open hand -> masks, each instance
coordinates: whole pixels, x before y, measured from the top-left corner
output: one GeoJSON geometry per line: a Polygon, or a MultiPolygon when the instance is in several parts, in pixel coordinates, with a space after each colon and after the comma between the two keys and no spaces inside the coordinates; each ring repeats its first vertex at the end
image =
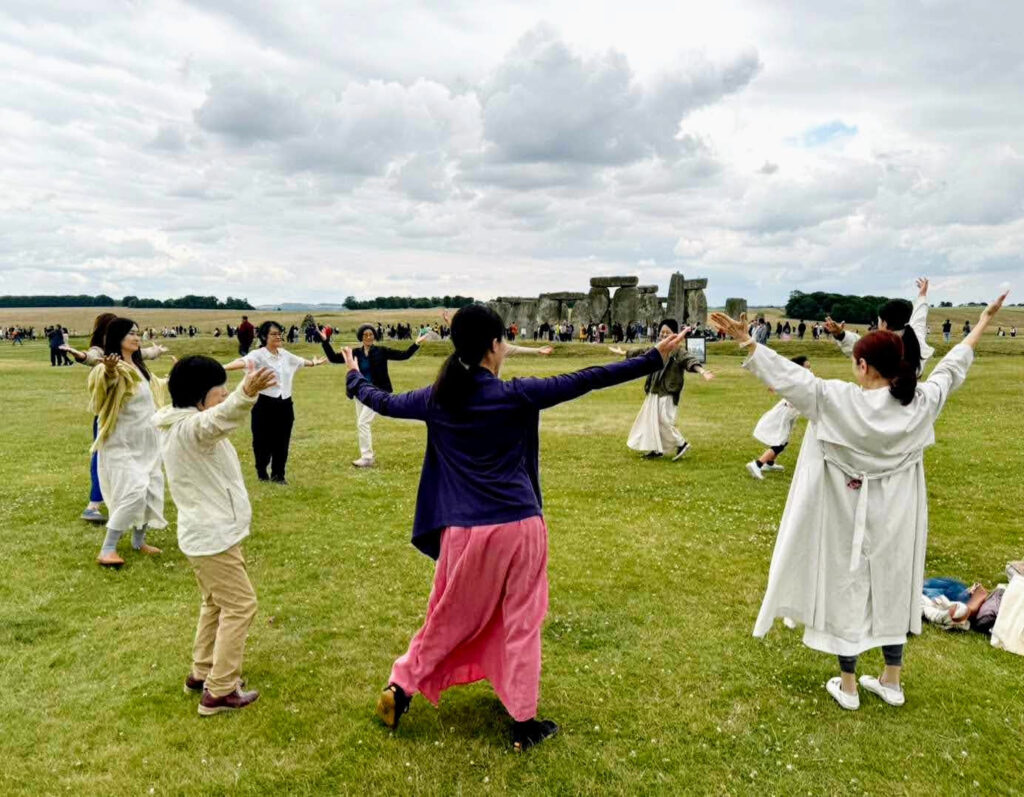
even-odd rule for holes
{"type": "Polygon", "coordinates": [[[265,367],[254,371],[251,362],[244,379],[242,385],[243,392],[251,398],[255,397],[262,391],[277,385],[276,376],[273,370],[265,367]]]}
{"type": "Polygon", "coordinates": [[[348,371],[359,371],[358,364],[354,355],[352,347],[344,347],[341,351],[343,357],[348,371]]]}
{"type": "Polygon", "coordinates": [[[428,337],[429,333],[425,333],[418,336],[415,341],[415,344],[418,345],[422,344],[428,337]]]}
{"type": "Polygon", "coordinates": [[[537,354],[545,356],[552,354],[554,350],[552,346],[548,345],[549,346],[544,346],[537,349],[537,354]]]}
{"type": "Polygon", "coordinates": [[[710,321],[719,331],[732,338],[742,345],[745,344],[751,340],[748,330],[748,323],[746,314],[741,315],[739,320],[734,319],[723,313],[716,312],[711,314],[710,321]]]}
{"type": "Polygon", "coordinates": [[[670,336],[659,341],[655,348],[659,351],[663,360],[667,362],[668,358],[685,342],[685,333],[681,332],[670,336]]]}
{"type": "Polygon", "coordinates": [[[318,366],[328,362],[327,358],[323,356],[315,356],[311,359],[312,367],[318,366]]]}
{"type": "Polygon", "coordinates": [[[705,381],[710,381],[715,378],[715,374],[712,372],[707,370],[703,370],[700,375],[705,381]]]}
{"type": "Polygon", "coordinates": [[[625,355],[626,351],[620,347],[613,346],[609,346],[608,349],[613,353],[619,355],[625,355]]]}
{"type": "Polygon", "coordinates": [[[105,356],[102,360],[107,376],[113,377],[116,372],[116,368],[117,364],[121,359],[120,355],[116,354],[111,354],[105,356]]]}
{"type": "Polygon", "coordinates": [[[154,348],[155,348],[158,354],[160,355],[168,353],[169,348],[160,344],[155,344],[154,348]]]}
{"type": "Polygon", "coordinates": [[[998,312],[1001,308],[1010,290],[1007,290],[995,300],[989,304],[981,314],[978,323],[987,325],[998,312]]]}
{"type": "Polygon", "coordinates": [[[328,340],[322,328],[316,327],[316,332],[318,336],[321,341],[326,341],[328,340]]]}
{"type": "Polygon", "coordinates": [[[836,322],[829,316],[827,316],[824,323],[825,331],[829,334],[834,336],[844,334],[845,332],[845,322],[836,322]]]}
{"type": "Polygon", "coordinates": [[[919,297],[924,299],[927,295],[929,286],[929,280],[925,277],[921,277],[916,280],[916,285],[919,291],[919,297]]]}

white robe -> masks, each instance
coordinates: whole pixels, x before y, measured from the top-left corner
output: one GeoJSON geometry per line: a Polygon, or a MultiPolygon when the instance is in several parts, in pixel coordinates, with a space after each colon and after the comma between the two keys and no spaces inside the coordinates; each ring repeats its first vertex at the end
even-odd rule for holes
{"type": "Polygon", "coordinates": [[[789,402],[783,399],[761,417],[754,429],[753,436],[760,442],[770,447],[788,444],[794,425],[799,416],[799,411],[789,402]]]}
{"type": "Polygon", "coordinates": [[[661,453],[672,452],[686,443],[685,439],[675,425],[678,411],[678,406],[671,395],[658,395],[651,393],[646,397],[627,438],[627,445],[630,449],[643,452],[654,452],[661,453]]]}
{"type": "Polygon", "coordinates": [[[163,516],[164,496],[164,480],[158,432],[154,423],[155,403],[148,382],[143,379],[138,384],[136,393],[121,408],[112,432],[98,447],[97,468],[101,490],[109,512],[108,527],[121,531],[145,525],[152,529],[163,529],[167,524],[163,516]]]}
{"type": "Polygon", "coordinates": [[[804,643],[815,649],[849,656],[883,644],[898,644],[921,628],[920,595],[922,591],[928,522],[923,450],[935,442],[933,425],[951,391],[961,384],[973,359],[973,349],[962,344],[953,348],[919,387],[911,404],[902,407],[886,389],[864,390],[854,383],[816,378],[810,371],[758,344],[744,366],[791,403],[809,420],[782,518],[769,574],[768,586],[753,634],[764,637],[777,617],[788,616],[806,625],[804,643]]]}

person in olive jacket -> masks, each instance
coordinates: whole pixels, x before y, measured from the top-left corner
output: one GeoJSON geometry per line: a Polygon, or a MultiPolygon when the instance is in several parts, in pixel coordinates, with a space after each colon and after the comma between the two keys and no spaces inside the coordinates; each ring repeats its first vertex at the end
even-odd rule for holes
{"type": "MultiPolygon", "coordinates": [[[[363,345],[353,351],[361,374],[374,386],[388,393],[393,392],[388,370],[388,360],[407,360],[417,352],[426,335],[419,336],[413,344],[403,351],[375,345],[376,333],[373,325],[365,324],[357,330],[357,337],[363,345]]],[[[358,438],[360,449],[360,457],[351,463],[358,468],[373,467],[376,463],[372,442],[371,425],[378,414],[355,399],[358,438]]],[[[333,349],[324,334],[319,332],[326,357],[333,363],[344,363],[344,357],[333,349]]]]}
{"type": "MultiPolygon", "coordinates": [[[[648,375],[645,384],[646,398],[630,432],[627,442],[628,447],[634,450],[644,452],[644,458],[653,459],[663,456],[666,451],[671,452],[673,461],[680,459],[691,447],[675,425],[680,397],[684,384],[684,376],[687,371],[700,374],[704,380],[714,379],[714,374],[703,367],[699,359],[683,349],[678,349],[672,355],[661,370],[648,375]]],[[[659,339],[663,340],[678,332],[678,323],[673,319],[665,319],[660,326],[659,339]]],[[[640,356],[649,351],[649,347],[625,351],[617,347],[608,347],[613,353],[624,355],[628,358],[640,356]]]]}

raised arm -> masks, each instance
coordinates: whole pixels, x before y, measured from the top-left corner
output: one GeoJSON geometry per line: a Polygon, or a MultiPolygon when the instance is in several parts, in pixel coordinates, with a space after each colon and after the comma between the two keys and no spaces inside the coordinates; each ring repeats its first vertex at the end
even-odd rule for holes
{"type": "Polygon", "coordinates": [[[225,400],[213,408],[199,412],[187,420],[188,430],[199,443],[207,445],[214,443],[225,437],[244,422],[258,398],[260,391],[272,387],[277,383],[274,371],[264,368],[257,371],[250,371],[245,378],[228,396],[225,400]]]}
{"type": "Polygon", "coordinates": [[[930,358],[934,353],[934,349],[926,343],[927,325],[929,306],[927,298],[929,283],[928,278],[920,278],[915,281],[919,291],[913,302],[913,306],[909,325],[913,330],[920,344],[922,363],[930,358]]]}
{"type": "Polygon", "coordinates": [[[377,413],[388,417],[426,421],[427,408],[432,387],[427,387],[404,393],[392,394],[374,387],[357,369],[348,371],[346,378],[347,395],[356,399],[377,413]]]}
{"type": "Polygon", "coordinates": [[[818,415],[821,380],[817,379],[808,369],[790,361],[766,346],[756,343],[749,335],[745,318],[737,321],[722,313],[713,313],[710,320],[717,328],[735,340],[742,347],[753,347],[751,354],[743,365],[763,382],[774,392],[786,399],[803,415],[809,419],[816,420],[818,415]]]}
{"type": "Polygon", "coordinates": [[[341,353],[334,350],[326,339],[322,332],[318,331],[326,358],[330,362],[336,364],[344,363],[345,360],[341,353]]]}
{"type": "Polygon", "coordinates": [[[503,340],[504,357],[520,355],[538,355],[545,356],[550,355],[553,351],[553,347],[548,345],[537,348],[514,345],[503,340]]]}
{"type": "Polygon", "coordinates": [[[168,348],[160,344],[155,344],[140,350],[141,357],[145,360],[152,360],[157,359],[162,355],[168,352],[168,348]]]}
{"type": "Polygon", "coordinates": [[[225,371],[244,370],[247,365],[247,360],[243,357],[234,360],[223,366],[225,371]]]}
{"type": "Polygon", "coordinates": [[[419,350],[421,342],[425,336],[420,336],[415,343],[409,346],[406,350],[402,351],[386,347],[382,347],[387,360],[406,360],[410,358],[419,350]]]}
{"type": "Polygon", "coordinates": [[[544,378],[521,378],[511,380],[511,384],[531,404],[541,410],[579,397],[591,391],[623,383],[660,370],[665,363],[658,349],[652,349],[642,357],[629,358],[620,362],[586,368],[575,372],[544,378]]]}
{"type": "Polygon", "coordinates": [[[827,316],[824,323],[825,331],[832,336],[837,344],[845,355],[852,356],[854,347],[860,337],[857,333],[845,330],[845,322],[835,322],[832,318],[827,316]]]}

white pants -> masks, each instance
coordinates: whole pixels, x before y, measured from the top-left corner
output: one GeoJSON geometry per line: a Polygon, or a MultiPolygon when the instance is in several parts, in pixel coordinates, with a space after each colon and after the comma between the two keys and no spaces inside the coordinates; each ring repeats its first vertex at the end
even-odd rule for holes
{"type": "Polygon", "coordinates": [[[674,450],[685,443],[685,439],[675,425],[678,408],[671,396],[659,396],[650,393],[645,400],[630,432],[627,442],[629,448],[643,452],[656,452],[663,453],[674,450]]]}
{"type": "Polygon", "coordinates": [[[359,443],[361,458],[374,459],[374,453],[372,444],[371,425],[378,414],[355,398],[358,439],[359,443]]]}

